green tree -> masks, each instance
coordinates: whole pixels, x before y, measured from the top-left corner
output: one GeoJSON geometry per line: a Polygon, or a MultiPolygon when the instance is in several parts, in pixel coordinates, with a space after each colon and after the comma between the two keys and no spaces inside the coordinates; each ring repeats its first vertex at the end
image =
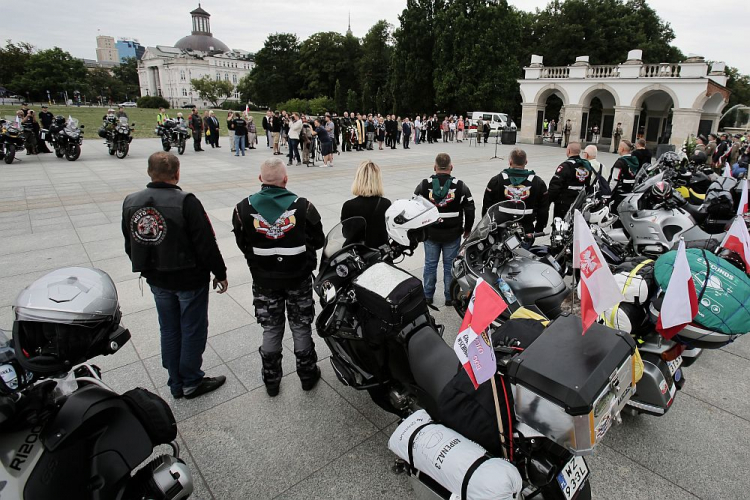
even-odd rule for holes
{"type": "MultiPolygon", "coordinates": [[[[726,73],[728,77],[726,87],[732,92],[730,96],[728,105],[726,106],[725,111],[729,111],[734,106],[740,104],[750,106],[750,76],[741,74],[737,68],[727,66],[726,73]]],[[[720,129],[725,126],[734,126],[745,121],[748,114],[748,110],[735,110],[728,113],[726,117],[722,120],[719,126],[720,129]]]]}
{"type": "Polygon", "coordinates": [[[312,35],[301,44],[300,51],[300,68],[304,77],[304,85],[303,94],[310,97],[322,95],[330,96],[334,95],[336,81],[340,79],[340,75],[348,71],[344,49],[344,42],[346,37],[338,33],[332,32],[320,32],[312,35]]]}
{"type": "Polygon", "coordinates": [[[238,93],[239,91],[241,102],[249,102],[256,103],[256,95],[252,73],[249,73],[242,77],[238,83],[236,89],[238,93]]]}
{"type": "Polygon", "coordinates": [[[112,68],[112,73],[113,77],[120,81],[123,86],[123,98],[132,99],[139,94],[140,87],[137,64],[137,59],[133,57],[128,57],[118,66],[112,68]]]}
{"type": "Polygon", "coordinates": [[[362,113],[368,113],[373,111],[373,103],[371,89],[369,82],[365,81],[362,88],[362,99],[361,103],[362,107],[362,113]]]}
{"type": "Polygon", "coordinates": [[[224,80],[215,80],[207,75],[198,79],[191,79],[192,88],[197,91],[200,98],[210,102],[213,107],[217,108],[233,94],[234,86],[231,82],[224,80]]]}
{"type": "Polygon", "coordinates": [[[382,87],[378,87],[377,90],[375,100],[375,108],[379,113],[386,114],[388,113],[388,107],[385,94],[382,87]]]}
{"type": "MultiPolygon", "coordinates": [[[[433,82],[433,71],[438,71],[433,61],[433,51],[435,43],[435,33],[433,28],[435,13],[443,8],[444,0],[407,0],[407,7],[399,17],[400,27],[393,32],[395,46],[390,65],[389,84],[391,95],[393,96],[394,112],[401,114],[411,111],[430,111],[435,109],[435,94],[433,82]]],[[[473,32],[462,32],[461,36],[468,37],[473,32]]]]}
{"type": "Polygon", "coordinates": [[[10,40],[6,40],[6,47],[0,47],[0,84],[9,88],[14,91],[21,92],[22,89],[18,90],[12,88],[11,83],[13,80],[23,74],[26,68],[26,65],[33,53],[33,46],[25,42],[14,43],[10,40]]]}
{"type": "Polygon", "coordinates": [[[21,93],[29,93],[30,97],[41,100],[46,100],[48,90],[53,97],[67,91],[71,100],[73,92],[77,90],[86,94],[88,73],[83,62],[62,49],[56,47],[48,50],[42,50],[30,56],[25,66],[25,71],[14,78],[11,83],[11,88],[21,93]]]}
{"type": "Polygon", "coordinates": [[[350,88],[347,92],[346,107],[351,112],[356,112],[359,105],[357,92],[350,88]]]}
{"type": "Polygon", "coordinates": [[[358,69],[362,54],[362,46],[359,38],[347,33],[342,43],[342,49],[341,56],[343,60],[343,70],[339,72],[338,77],[341,83],[343,89],[352,89],[359,93],[361,90],[361,80],[358,69]]]}
{"type": "Polygon", "coordinates": [[[102,99],[103,103],[114,102],[120,102],[125,99],[126,90],[126,86],[118,79],[111,74],[107,68],[96,68],[88,73],[88,86],[89,98],[93,100],[95,96],[102,99]]]}
{"type": "Polygon", "coordinates": [[[362,53],[359,63],[359,72],[361,81],[369,84],[370,90],[386,86],[388,81],[388,71],[389,65],[392,55],[392,38],[391,36],[392,26],[383,19],[374,24],[362,40],[362,53]]]}
{"type": "Polygon", "coordinates": [[[334,99],[335,109],[337,113],[342,113],[344,109],[345,105],[345,96],[342,90],[340,81],[338,78],[336,81],[334,93],[334,99]]]}
{"type": "Polygon", "coordinates": [[[303,83],[300,71],[300,42],[296,35],[288,33],[276,33],[268,36],[262,49],[255,54],[255,66],[251,72],[248,80],[242,88],[248,95],[243,95],[243,99],[248,98],[257,104],[272,107],[281,102],[298,96],[303,83]]]}

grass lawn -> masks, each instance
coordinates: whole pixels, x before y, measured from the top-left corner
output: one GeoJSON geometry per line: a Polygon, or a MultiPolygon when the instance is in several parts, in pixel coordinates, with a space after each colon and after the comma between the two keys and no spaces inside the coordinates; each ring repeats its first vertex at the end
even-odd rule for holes
{"type": "MultiPolygon", "coordinates": [[[[91,139],[98,139],[96,133],[108,108],[104,107],[68,106],[52,105],[49,110],[55,115],[60,114],[66,117],[69,115],[79,120],[80,124],[85,125],[85,137],[91,139]]],[[[158,109],[132,108],[125,108],[131,124],[135,122],[134,138],[150,138],[157,137],[154,133],[158,109]]],[[[20,106],[0,105],[0,117],[5,118],[13,117],[20,106]]],[[[219,118],[222,134],[226,134],[225,120],[227,111],[223,110],[215,110],[215,114],[219,118]]],[[[189,109],[168,109],[169,117],[176,117],[177,112],[182,112],[186,119],[190,111],[189,109]]],[[[264,114],[260,112],[252,112],[256,125],[260,126],[264,114]]],[[[41,110],[41,106],[38,102],[28,108],[33,110],[38,114],[41,110]]]]}

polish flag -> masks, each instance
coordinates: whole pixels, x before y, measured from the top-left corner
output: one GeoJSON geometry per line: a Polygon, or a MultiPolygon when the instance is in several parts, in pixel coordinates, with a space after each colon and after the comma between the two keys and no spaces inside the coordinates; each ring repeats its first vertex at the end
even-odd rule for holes
{"type": "Polygon", "coordinates": [[[750,270],[750,236],[744,218],[740,217],[736,217],[725,237],[720,247],[736,252],[742,259],[745,265],[746,272],[750,270]]]}
{"type": "Polygon", "coordinates": [[[731,168],[728,162],[725,162],[725,165],[722,176],[725,177],[732,178],[731,168]]]}
{"type": "Polygon", "coordinates": [[[748,180],[743,178],[742,185],[742,190],[741,197],[738,208],[737,215],[742,215],[748,213],[748,180]]]}
{"type": "Polygon", "coordinates": [[[656,330],[664,337],[669,340],[691,322],[698,312],[698,299],[689,264],[686,256],[685,243],[681,239],[674,262],[672,274],[665,293],[657,323],[656,330]]]}
{"type": "Polygon", "coordinates": [[[609,268],[593,236],[589,227],[580,212],[576,209],[574,223],[573,264],[575,269],[580,269],[580,287],[579,294],[581,301],[581,313],[583,325],[583,334],[596,320],[598,315],[620,303],[623,299],[622,293],[609,268]]]}
{"type": "Polygon", "coordinates": [[[249,105],[247,103],[246,106],[244,113],[245,117],[248,117],[250,113],[249,105]]]}
{"type": "Polygon", "coordinates": [[[465,315],[457,337],[454,343],[454,350],[476,389],[482,383],[491,379],[496,370],[496,362],[493,349],[489,344],[486,335],[481,335],[489,326],[508,306],[499,294],[483,279],[479,278],[476,284],[465,315]]]}

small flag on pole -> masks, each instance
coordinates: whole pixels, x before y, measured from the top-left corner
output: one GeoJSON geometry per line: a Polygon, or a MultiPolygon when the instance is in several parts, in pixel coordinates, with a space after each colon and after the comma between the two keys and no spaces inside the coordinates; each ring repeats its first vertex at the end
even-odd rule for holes
{"type": "Polygon", "coordinates": [[[742,183],[741,197],[738,208],[737,215],[742,215],[748,213],[748,180],[743,178],[742,183]]]}
{"type": "Polygon", "coordinates": [[[698,312],[698,300],[689,264],[686,256],[685,243],[681,240],[676,254],[672,273],[665,294],[657,322],[656,329],[662,336],[669,340],[691,322],[698,312]]]}
{"type": "Polygon", "coordinates": [[[610,270],[603,255],[596,242],[587,223],[579,211],[575,209],[574,228],[573,259],[574,268],[580,269],[580,283],[581,313],[583,325],[583,334],[596,320],[598,315],[620,303],[623,298],[621,291],[610,270]]]}
{"type": "Polygon", "coordinates": [[[496,363],[494,352],[486,335],[482,334],[496,318],[506,309],[507,305],[498,293],[483,279],[479,278],[474,290],[457,337],[454,343],[454,350],[476,389],[482,383],[491,379],[496,371],[496,363]]]}
{"type": "Polygon", "coordinates": [[[746,272],[750,271],[750,235],[747,228],[746,223],[743,217],[739,216],[735,219],[720,246],[738,254],[742,259],[745,265],[746,272]]]}

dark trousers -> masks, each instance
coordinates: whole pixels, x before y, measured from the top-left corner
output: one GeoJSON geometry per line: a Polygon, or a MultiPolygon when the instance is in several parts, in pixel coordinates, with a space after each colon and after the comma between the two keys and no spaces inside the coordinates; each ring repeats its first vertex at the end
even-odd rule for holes
{"type": "Polygon", "coordinates": [[[183,291],[173,291],[150,285],[155,300],[161,332],[161,346],[162,364],[169,373],[168,385],[172,394],[176,395],[183,391],[188,393],[200,384],[205,374],[201,369],[203,352],[205,351],[208,329],[208,285],[195,290],[183,291]]]}
{"type": "Polygon", "coordinates": [[[297,163],[301,161],[300,154],[298,149],[299,143],[299,139],[291,139],[290,137],[289,141],[289,154],[287,155],[289,158],[289,163],[290,165],[293,161],[296,156],[297,163]]]}
{"type": "Polygon", "coordinates": [[[403,148],[405,149],[409,149],[409,145],[411,137],[411,134],[403,134],[403,148]]]}
{"type": "Polygon", "coordinates": [[[194,147],[194,151],[198,151],[202,149],[201,145],[202,131],[198,131],[193,133],[194,147]]]}
{"type": "Polygon", "coordinates": [[[253,298],[256,319],[263,329],[263,338],[261,350],[265,353],[277,353],[282,351],[282,341],[285,329],[285,319],[288,320],[293,338],[295,353],[304,352],[313,346],[311,325],[314,318],[314,305],[312,291],[312,277],[308,277],[295,287],[279,290],[264,288],[259,286],[255,283],[252,284],[253,298]]]}

